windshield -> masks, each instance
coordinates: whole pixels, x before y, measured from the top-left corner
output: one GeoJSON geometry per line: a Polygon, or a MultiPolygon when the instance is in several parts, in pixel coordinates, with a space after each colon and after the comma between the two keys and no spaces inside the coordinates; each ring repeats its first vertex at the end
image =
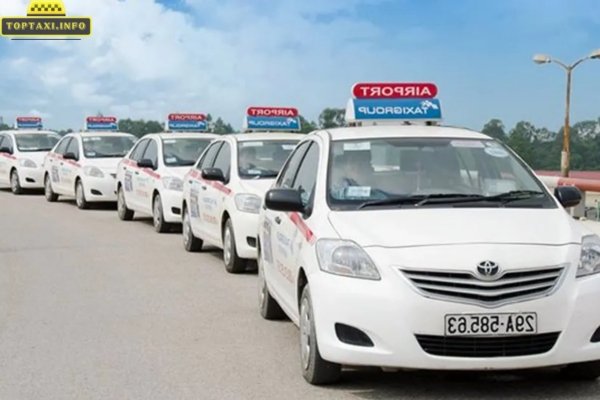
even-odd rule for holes
{"type": "Polygon", "coordinates": [[[554,207],[554,203],[529,171],[502,145],[492,140],[475,140],[432,138],[380,138],[368,140],[349,140],[333,142],[329,164],[328,179],[328,202],[333,209],[360,209],[371,207],[440,206],[467,207],[471,206],[554,207]]]}
{"type": "Polygon", "coordinates": [[[93,136],[82,138],[84,154],[86,158],[123,158],[135,142],[135,138],[132,136],[93,136]]]}
{"type": "Polygon", "coordinates": [[[55,145],[59,141],[60,137],[56,135],[52,134],[15,134],[16,145],[18,150],[21,152],[35,152],[50,151],[55,145]]]}
{"type": "Polygon", "coordinates": [[[285,161],[299,141],[281,140],[265,140],[263,141],[243,141],[238,143],[238,172],[241,179],[275,178],[279,172],[285,161]]]}
{"type": "Polygon", "coordinates": [[[205,149],[210,143],[212,139],[202,138],[175,138],[171,139],[163,139],[163,145],[164,165],[174,167],[181,166],[192,166],[205,149]]]}

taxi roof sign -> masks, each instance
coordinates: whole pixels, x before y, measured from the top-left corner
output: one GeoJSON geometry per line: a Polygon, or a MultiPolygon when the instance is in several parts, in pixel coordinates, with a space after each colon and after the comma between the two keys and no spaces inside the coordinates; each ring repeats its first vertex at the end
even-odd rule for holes
{"type": "Polygon", "coordinates": [[[249,107],[244,118],[244,129],[247,131],[260,132],[283,131],[283,132],[298,131],[301,129],[301,125],[298,108],[289,107],[249,107]]]}
{"type": "Polygon", "coordinates": [[[166,130],[171,132],[175,131],[184,132],[205,132],[208,128],[208,123],[206,114],[196,113],[173,113],[168,115],[166,126],[166,130]]]}
{"type": "Polygon", "coordinates": [[[87,131],[114,131],[118,130],[118,121],[116,117],[108,116],[91,116],[86,118],[85,129],[87,131]]]}
{"type": "Polygon", "coordinates": [[[362,124],[369,124],[374,125],[381,124],[416,123],[427,124],[442,120],[442,111],[439,99],[434,98],[437,93],[437,87],[431,83],[358,83],[353,86],[352,90],[353,98],[349,100],[346,110],[345,120],[349,125],[362,124]]]}
{"type": "Polygon", "coordinates": [[[24,116],[16,118],[15,129],[43,129],[42,119],[41,117],[33,116],[24,116]]]}

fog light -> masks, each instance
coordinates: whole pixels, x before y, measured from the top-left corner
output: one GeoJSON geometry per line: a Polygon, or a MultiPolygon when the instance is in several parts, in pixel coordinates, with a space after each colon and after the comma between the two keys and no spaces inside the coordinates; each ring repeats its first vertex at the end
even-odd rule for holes
{"type": "Polygon", "coordinates": [[[374,345],[372,341],[367,334],[360,330],[356,328],[340,323],[336,323],[335,326],[336,334],[339,340],[344,343],[357,346],[368,347],[373,347],[374,345]]]}

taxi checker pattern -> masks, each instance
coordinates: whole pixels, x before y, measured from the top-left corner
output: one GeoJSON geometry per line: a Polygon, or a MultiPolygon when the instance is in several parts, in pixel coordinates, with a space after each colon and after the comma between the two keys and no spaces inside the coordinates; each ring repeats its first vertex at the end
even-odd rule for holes
{"type": "Polygon", "coordinates": [[[34,1],[29,5],[27,16],[65,16],[66,14],[64,4],[61,2],[50,2],[34,1]]]}
{"type": "MultiPolygon", "coordinates": [[[[439,127],[441,109],[434,84],[357,84],[346,110],[347,127],[312,132],[295,144],[274,182],[249,191],[248,181],[235,187],[215,162],[228,142],[232,145],[229,156],[231,171],[237,171],[236,140],[248,140],[249,134],[216,137],[181,179],[167,169],[147,164],[148,141],[160,139],[154,134],[139,140],[140,154],[133,148],[121,163],[118,188],[130,193],[140,191],[128,181],[132,175],[151,179],[151,189],[172,191],[170,206],[182,208],[185,238],[198,240],[187,226],[187,204],[195,216],[208,215],[196,232],[202,233],[210,222],[217,233],[208,243],[227,248],[221,235],[221,214],[212,212],[228,203],[229,213],[239,213],[232,233],[256,242],[247,257],[258,257],[259,310],[264,319],[279,319],[287,315],[299,328],[301,374],[312,384],[334,383],[340,376],[343,365],[442,370],[509,370],[559,366],[568,376],[596,380],[600,375],[600,318],[595,307],[600,301],[600,239],[563,211],[581,201],[575,188],[557,187],[555,197],[511,151],[485,134],[457,128],[439,127]],[[430,154],[442,148],[481,156],[482,170],[457,166],[458,180],[443,174],[449,170],[433,155],[430,162],[438,168],[429,181],[413,174],[413,166],[390,165],[387,155],[375,171],[370,146],[374,142],[392,152],[428,148],[430,154]],[[418,182],[412,196],[388,196],[400,187],[393,178],[388,187],[383,178],[404,174],[418,182]],[[354,174],[382,172],[376,180],[361,182],[347,178],[367,153],[371,159],[354,174]],[[514,172],[510,179],[497,169],[495,179],[487,179],[488,171],[507,161],[514,172]],[[456,192],[464,180],[483,193],[456,192]],[[342,172],[344,185],[338,187],[334,173],[342,172]],[[438,192],[446,183],[453,192],[438,192]],[[209,207],[193,212],[200,202],[209,207]]],[[[132,219],[131,203],[119,200],[124,219],[132,219]]],[[[0,160],[15,158],[10,154],[0,154],[0,160]]],[[[252,108],[248,118],[264,108],[252,108]]],[[[137,210],[153,213],[149,206],[137,210]]]]}

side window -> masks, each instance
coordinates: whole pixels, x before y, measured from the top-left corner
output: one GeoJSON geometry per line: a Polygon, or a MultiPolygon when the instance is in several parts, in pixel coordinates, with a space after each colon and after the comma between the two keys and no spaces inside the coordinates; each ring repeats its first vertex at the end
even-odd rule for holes
{"type": "Polygon", "coordinates": [[[222,142],[216,142],[211,144],[209,148],[205,151],[203,157],[199,161],[197,169],[210,168],[213,164],[213,162],[218,151],[222,144],[222,142]]]}
{"type": "Polygon", "coordinates": [[[11,152],[14,151],[12,138],[8,135],[4,135],[4,139],[2,142],[2,147],[7,147],[11,152]]]}
{"type": "Polygon", "coordinates": [[[299,165],[305,153],[311,142],[305,142],[298,146],[289,157],[276,184],[276,187],[287,188],[291,188],[299,165]]]}
{"type": "Polygon", "coordinates": [[[142,158],[142,159],[146,159],[151,160],[155,168],[158,167],[158,145],[156,141],[154,140],[150,140],[142,158]]]}
{"type": "Polygon", "coordinates": [[[229,143],[224,142],[218,154],[215,159],[214,164],[214,168],[222,169],[221,170],[226,179],[229,179],[231,166],[231,148],[229,143]]]}
{"type": "Polygon", "coordinates": [[[71,137],[66,137],[62,139],[56,148],[55,151],[56,154],[64,155],[66,152],[66,150],[71,139],[71,137]]]}
{"type": "Polygon", "coordinates": [[[319,146],[315,143],[313,143],[306,153],[299,168],[295,179],[292,188],[297,190],[300,192],[303,204],[305,207],[311,205],[313,202],[318,170],[319,158],[319,146]]]}
{"type": "Polygon", "coordinates": [[[79,144],[77,139],[73,138],[72,137],[68,145],[65,153],[73,153],[78,160],[79,158],[79,144]]]}
{"type": "Polygon", "coordinates": [[[136,161],[140,161],[149,141],[148,139],[144,139],[144,140],[139,141],[131,153],[130,158],[131,160],[136,161]]]}
{"type": "Polygon", "coordinates": [[[3,147],[3,144],[5,137],[4,135],[0,135],[0,148],[3,147]]]}

